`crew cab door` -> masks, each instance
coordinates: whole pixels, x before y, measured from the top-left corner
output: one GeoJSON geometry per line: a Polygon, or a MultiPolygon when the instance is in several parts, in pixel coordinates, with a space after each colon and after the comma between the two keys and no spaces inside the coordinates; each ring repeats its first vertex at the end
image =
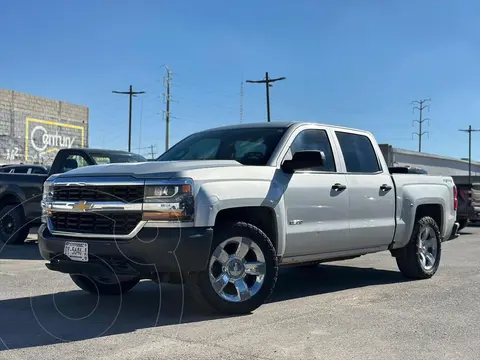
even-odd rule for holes
{"type": "Polygon", "coordinates": [[[334,251],[345,246],[348,236],[349,225],[348,220],[349,192],[348,188],[343,188],[346,184],[345,175],[337,171],[339,156],[332,146],[330,139],[332,135],[327,129],[320,127],[299,128],[293,135],[293,140],[290,147],[282,160],[291,160],[295,152],[306,150],[319,150],[325,152],[325,166],[297,171],[292,174],[283,174],[284,198],[287,218],[286,231],[287,242],[284,257],[310,255],[334,251]]]}
{"type": "Polygon", "coordinates": [[[373,137],[353,131],[335,131],[338,144],[343,156],[346,180],[350,205],[348,215],[350,227],[348,245],[350,249],[370,248],[387,245],[392,241],[395,229],[395,193],[394,184],[384,159],[379,157],[381,153],[373,137]]]}

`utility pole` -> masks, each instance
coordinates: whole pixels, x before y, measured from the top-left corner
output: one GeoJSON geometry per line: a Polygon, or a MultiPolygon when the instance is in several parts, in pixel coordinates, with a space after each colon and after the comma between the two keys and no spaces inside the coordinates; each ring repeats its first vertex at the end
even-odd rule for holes
{"type": "Polygon", "coordinates": [[[164,77],[166,89],[166,96],[164,93],[166,103],[165,120],[166,124],[165,143],[165,150],[166,152],[169,148],[170,124],[170,104],[171,98],[170,94],[171,80],[171,71],[165,64],[165,68],[167,72],[167,74],[165,78],[164,77]]]}
{"type": "Polygon", "coordinates": [[[269,75],[267,71],[265,74],[265,79],[263,80],[246,80],[247,83],[265,83],[266,87],[266,92],[267,112],[267,122],[271,122],[270,115],[270,102],[269,91],[269,87],[273,86],[271,83],[282,80],[284,80],[287,78],[283,77],[273,79],[269,78],[269,75]]]}
{"type": "Polygon", "coordinates": [[[240,89],[240,123],[244,122],[243,121],[244,113],[243,105],[244,97],[244,89],[243,74],[241,78],[240,89]]]}
{"type": "Polygon", "coordinates": [[[472,127],[470,124],[468,129],[459,129],[459,131],[466,132],[468,132],[469,136],[469,147],[468,166],[468,181],[470,185],[471,183],[471,140],[472,132],[479,132],[480,130],[480,129],[472,129],[472,127]]]}
{"type": "Polygon", "coordinates": [[[422,148],[422,136],[429,133],[427,132],[429,131],[422,131],[422,126],[425,121],[429,121],[427,122],[430,123],[430,119],[426,118],[423,118],[423,111],[424,109],[428,109],[429,111],[430,105],[426,104],[427,102],[432,101],[429,99],[423,99],[425,100],[413,101],[412,104],[418,104],[418,106],[414,106],[414,111],[415,109],[419,110],[419,120],[413,120],[413,124],[418,121],[419,127],[419,131],[412,134],[414,135],[418,135],[419,142],[418,147],[418,151],[421,152],[422,148]]]}
{"type": "Polygon", "coordinates": [[[141,140],[142,130],[143,114],[143,98],[141,101],[140,122],[139,131],[139,143],[138,147],[140,150],[141,146],[141,140]]]}
{"type": "Polygon", "coordinates": [[[129,90],[128,92],[112,91],[113,93],[120,94],[128,94],[129,96],[129,129],[128,148],[129,153],[131,150],[131,137],[132,119],[132,100],[133,96],[135,96],[139,94],[143,94],[146,92],[142,91],[138,92],[134,92],[132,89],[132,85],[130,85],[129,90]]]}
{"type": "Polygon", "coordinates": [[[152,145],[145,147],[139,149],[139,150],[143,150],[147,149],[149,150],[148,153],[144,153],[142,154],[146,157],[150,155],[152,160],[156,159],[155,158],[156,151],[153,150],[156,149],[156,145],[152,144],[152,145]]]}
{"type": "Polygon", "coordinates": [[[151,154],[151,158],[153,161],[154,157],[154,147],[157,147],[153,145],[150,146],[151,154]]]}

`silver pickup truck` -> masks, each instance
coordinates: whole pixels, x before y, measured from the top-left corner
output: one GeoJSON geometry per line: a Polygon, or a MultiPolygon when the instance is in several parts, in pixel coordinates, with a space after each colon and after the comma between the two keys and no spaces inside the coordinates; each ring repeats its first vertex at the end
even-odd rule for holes
{"type": "Polygon", "coordinates": [[[408,278],[425,279],[434,275],[440,264],[442,242],[457,237],[456,211],[457,207],[456,188],[451,177],[390,173],[377,143],[370,132],[313,123],[294,122],[246,124],[212,129],[192,134],[161,155],[155,162],[88,166],[50,177],[45,184],[42,203],[44,224],[39,228],[39,247],[49,269],[69,274],[75,283],[85,291],[102,295],[121,294],[131,289],[142,279],[164,282],[186,283],[198,301],[215,311],[228,314],[248,313],[262,305],[273,292],[280,266],[313,265],[323,262],[349,259],[370,253],[390,251],[402,273],[408,278]]]}

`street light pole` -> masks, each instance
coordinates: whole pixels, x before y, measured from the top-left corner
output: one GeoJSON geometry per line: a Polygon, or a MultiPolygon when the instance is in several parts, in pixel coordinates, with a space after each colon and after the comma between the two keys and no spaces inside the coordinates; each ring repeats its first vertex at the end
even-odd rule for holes
{"type": "Polygon", "coordinates": [[[270,104],[269,87],[273,86],[271,83],[278,81],[284,80],[287,78],[283,77],[273,79],[269,78],[269,75],[267,71],[265,74],[265,79],[263,80],[246,80],[247,83],[265,83],[266,87],[266,92],[267,112],[267,122],[271,122],[270,113],[270,104]]]}

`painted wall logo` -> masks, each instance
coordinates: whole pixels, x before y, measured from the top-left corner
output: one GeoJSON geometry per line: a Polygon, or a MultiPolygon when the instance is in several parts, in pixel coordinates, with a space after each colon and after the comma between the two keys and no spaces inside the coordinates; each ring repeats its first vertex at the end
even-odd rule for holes
{"type": "Polygon", "coordinates": [[[34,149],[39,152],[44,152],[48,147],[63,148],[71,148],[75,140],[75,137],[63,136],[58,134],[58,130],[55,134],[49,134],[47,130],[42,125],[37,125],[32,129],[30,139],[31,137],[31,144],[34,149]],[[38,131],[41,135],[41,144],[36,144],[38,137],[38,131]]]}
{"type": "Polygon", "coordinates": [[[25,144],[25,161],[29,161],[29,148],[34,150],[35,154],[30,151],[30,158],[41,157],[50,153],[55,153],[61,148],[70,148],[76,146],[81,147],[85,146],[84,127],[52,121],[29,118],[26,119],[25,144]]]}

